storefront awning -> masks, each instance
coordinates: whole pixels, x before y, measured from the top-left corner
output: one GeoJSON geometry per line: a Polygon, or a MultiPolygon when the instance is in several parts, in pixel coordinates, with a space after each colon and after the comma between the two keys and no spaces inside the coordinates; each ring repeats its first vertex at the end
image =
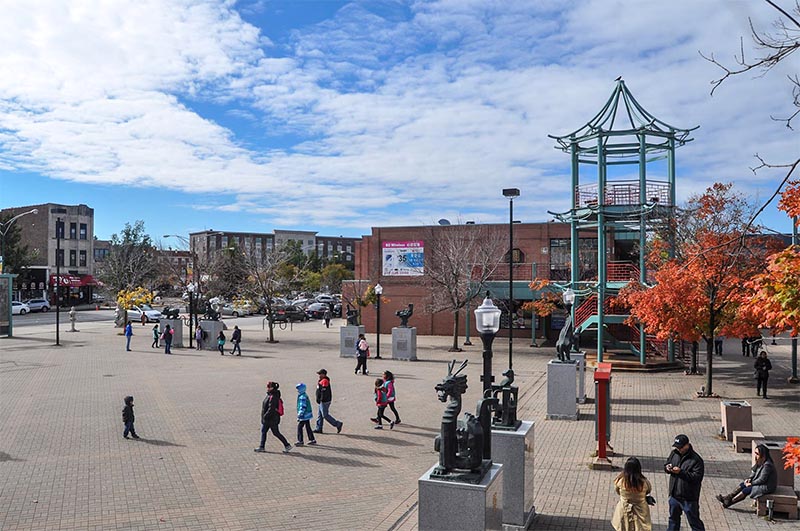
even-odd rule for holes
{"type": "Polygon", "coordinates": [[[58,285],[66,287],[79,287],[98,284],[92,275],[74,276],[76,275],[60,275],[60,278],[56,275],[50,275],[50,285],[55,287],[57,277],[59,280],[58,285]]]}

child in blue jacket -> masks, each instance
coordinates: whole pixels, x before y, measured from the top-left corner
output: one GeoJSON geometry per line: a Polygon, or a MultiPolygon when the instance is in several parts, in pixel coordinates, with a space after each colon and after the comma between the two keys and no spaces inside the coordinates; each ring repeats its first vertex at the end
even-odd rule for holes
{"type": "Polygon", "coordinates": [[[309,421],[313,418],[313,407],[309,398],[306,392],[306,385],[303,383],[297,383],[296,388],[298,393],[297,404],[297,417],[298,421],[296,446],[304,446],[303,435],[304,427],[309,439],[309,445],[315,445],[317,444],[309,421]]]}

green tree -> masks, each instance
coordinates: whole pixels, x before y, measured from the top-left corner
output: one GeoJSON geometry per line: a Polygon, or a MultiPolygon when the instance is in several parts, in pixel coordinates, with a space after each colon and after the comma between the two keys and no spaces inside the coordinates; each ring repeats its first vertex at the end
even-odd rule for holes
{"type": "Polygon", "coordinates": [[[154,246],[151,238],[146,232],[143,220],[137,220],[133,225],[126,223],[122,231],[118,234],[113,234],[111,240],[111,246],[109,254],[98,272],[98,277],[105,285],[109,292],[114,293],[139,287],[150,287],[158,276],[158,265],[154,246]]]}
{"type": "Polygon", "coordinates": [[[322,288],[326,289],[331,293],[341,293],[342,289],[342,281],[355,279],[353,271],[348,270],[345,266],[339,263],[332,263],[325,266],[320,273],[321,278],[320,280],[322,288]]]}
{"type": "MultiPolygon", "coordinates": [[[[30,265],[35,255],[27,245],[23,245],[21,241],[21,231],[18,225],[15,223],[9,226],[5,235],[2,253],[3,257],[3,273],[15,273],[19,274],[24,269],[30,265]]],[[[7,214],[0,217],[0,230],[4,228],[13,215],[7,214]]]]}

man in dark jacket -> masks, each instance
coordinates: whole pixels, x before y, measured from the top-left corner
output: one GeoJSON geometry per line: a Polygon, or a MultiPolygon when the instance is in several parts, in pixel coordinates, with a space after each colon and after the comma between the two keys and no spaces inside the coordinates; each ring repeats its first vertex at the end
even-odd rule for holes
{"type": "Polygon", "coordinates": [[[323,426],[325,419],[337,429],[337,433],[341,432],[343,424],[330,415],[329,410],[332,399],[332,394],[330,382],[325,369],[321,369],[317,372],[318,376],[318,385],[316,391],[316,402],[318,405],[318,415],[316,423],[315,433],[323,433],[323,426]]]}
{"type": "Polygon", "coordinates": [[[233,351],[232,349],[231,355],[236,355],[241,356],[241,350],[240,346],[241,340],[241,331],[238,326],[234,326],[234,330],[231,338],[233,346],[233,351]],[[236,353],[238,349],[238,355],[236,353]]]}
{"type": "Polygon", "coordinates": [[[681,521],[681,513],[685,513],[689,524],[692,531],[705,531],[704,524],[700,518],[699,501],[701,486],[704,474],[704,463],[702,458],[695,452],[686,435],[681,434],[675,437],[673,445],[674,449],[670,454],[665,465],[665,472],[670,475],[669,482],[669,520],[668,531],[676,531],[680,529],[681,521]]]}

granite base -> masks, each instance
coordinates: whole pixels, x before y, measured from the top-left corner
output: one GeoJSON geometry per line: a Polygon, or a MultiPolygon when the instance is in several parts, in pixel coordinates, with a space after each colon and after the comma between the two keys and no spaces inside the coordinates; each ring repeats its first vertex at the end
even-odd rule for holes
{"type": "Polygon", "coordinates": [[[522,421],[520,426],[516,431],[492,430],[492,460],[503,465],[503,526],[507,531],[528,529],[535,513],[534,502],[534,423],[530,421],[522,421]]]}
{"type": "Polygon", "coordinates": [[[501,530],[503,517],[503,465],[495,463],[479,484],[472,484],[430,479],[430,474],[438,464],[430,468],[418,481],[418,497],[419,501],[418,518],[418,528],[422,531],[468,531],[501,530]]]}

